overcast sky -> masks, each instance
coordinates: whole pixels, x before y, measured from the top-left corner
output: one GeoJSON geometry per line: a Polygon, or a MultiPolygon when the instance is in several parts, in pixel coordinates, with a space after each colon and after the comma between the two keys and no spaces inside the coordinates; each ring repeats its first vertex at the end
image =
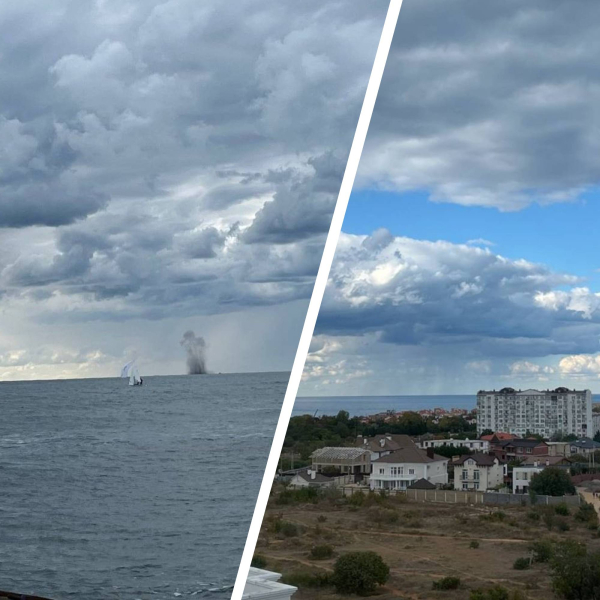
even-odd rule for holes
{"type": "Polygon", "coordinates": [[[206,339],[210,371],[285,370],[290,369],[388,4],[361,0],[282,2],[267,0],[244,0],[234,3],[202,0],[25,0],[0,5],[0,305],[0,380],[116,375],[124,361],[137,355],[143,374],[183,373],[186,361],[179,342],[188,328],[206,339]]]}
{"type": "Polygon", "coordinates": [[[419,0],[403,6],[361,162],[300,392],[304,395],[419,394],[474,393],[480,388],[518,387],[588,387],[600,393],[600,193],[600,38],[596,27],[600,19],[600,5],[583,1],[532,0],[528,1],[419,0]]]}

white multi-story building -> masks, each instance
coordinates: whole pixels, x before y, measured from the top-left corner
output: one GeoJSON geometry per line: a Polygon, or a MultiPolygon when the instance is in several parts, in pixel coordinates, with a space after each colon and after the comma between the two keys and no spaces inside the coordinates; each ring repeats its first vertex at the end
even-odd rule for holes
{"type": "Polygon", "coordinates": [[[515,435],[523,436],[528,432],[548,438],[557,433],[574,434],[579,437],[593,436],[592,405],[592,394],[590,390],[571,390],[561,387],[554,390],[540,391],[532,389],[516,391],[512,388],[504,388],[499,391],[480,391],[477,395],[477,429],[479,434],[484,430],[508,432],[515,435]]]}
{"type": "Polygon", "coordinates": [[[436,449],[443,446],[454,447],[465,447],[476,452],[481,452],[485,453],[489,452],[490,447],[490,443],[488,440],[468,439],[439,439],[435,440],[424,440],[419,443],[419,447],[423,449],[432,448],[436,449]]]}

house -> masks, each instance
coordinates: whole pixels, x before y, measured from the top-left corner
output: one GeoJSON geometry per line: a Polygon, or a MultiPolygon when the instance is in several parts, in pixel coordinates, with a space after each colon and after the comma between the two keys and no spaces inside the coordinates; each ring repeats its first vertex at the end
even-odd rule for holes
{"type": "Polygon", "coordinates": [[[371,455],[369,450],[361,448],[345,447],[325,447],[314,451],[311,455],[312,465],[312,470],[317,473],[321,473],[325,470],[335,472],[344,475],[351,475],[354,482],[361,481],[365,475],[369,475],[371,468],[371,455]]]}
{"type": "Polygon", "coordinates": [[[454,488],[457,490],[481,490],[483,491],[496,488],[503,485],[506,472],[506,465],[501,462],[498,457],[491,454],[476,453],[472,455],[465,455],[454,460],[451,465],[454,470],[454,488]]]}
{"type": "Polygon", "coordinates": [[[489,452],[490,447],[490,443],[488,440],[466,439],[463,440],[459,439],[454,439],[446,439],[426,440],[422,441],[418,444],[420,448],[424,449],[431,448],[437,449],[443,446],[450,447],[465,447],[475,452],[481,452],[485,453],[489,452]]]}
{"type": "Polygon", "coordinates": [[[542,472],[546,466],[538,466],[528,465],[526,466],[514,466],[512,472],[512,489],[513,493],[520,494],[528,493],[529,485],[533,476],[538,473],[542,472]]]}
{"type": "Polygon", "coordinates": [[[281,574],[252,567],[251,566],[249,572],[242,596],[242,600],[290,600],[293,594],[297,591],[296,587],[280,583],[281,574]]]}
{"type": "Polygon", "coordinates": [[[305,488],[309,487],[322,488],[333,487],[350,483],[352,483],[352,475],[347,475],[333,476],[325,475],[309,468],[305,468],[297,471],[289,482],[289,486],[295,489],[305,488]]]}
{"type": "Polygon", "coordinates": [[[592,454],[596,451],[600,450],[600,443],[594,441],[588,438],[583,438],[575,441],[569,442],[570,455],[577,454],[586,456],[592,454]]]}
{"type": "Polygon", "coordinates": [[[482,435],[479,439],[493,443],[515,439],[517,436],[509,433],[503,432],[497,432],[492,434],[482,435]]]}
{"type": "Polygon", "coordinates": [[[511,460],[515,458],[525,457],[530,455],[541,456],[545,456],[549,455],[549,448],[547,443],[536,439],[525,439],[515,438],[515,439],[496,442],[491,442],[491,450],[502,462],[511,460]]]}
{"type": "Polygon", "coordinates": [[[447,466],[449,461],[447,458],[434,454],[433,449],[425,451],[419,448],[412,442],[401,448],[379,458],[372,463],[372,472],[370,478],[370,486],[372,490],[404,490],[419,480],[424,479],[437,486],[447,484],[448,480],[447,466]]]}
{"type": "Polygon", "coordinates": [[[521,464],[517,465],[512,468],[512,489],[513,493],[527,493],[531,479],[533,475],[542,471],[548,467],[556,467],[563,468],[569,472],[572,461],[568,458],[561,456],[529,456],[522,460],[521,464]]]}
{"type": "Polygon", "coordinates": [[[384,434],[371,437],[363,436],[358,436],[355,447],[369,450],[371,454],[371,462],[377,459],[401,448],[414,443],[409,436],[401,434],[384,434]]]}
{"type": "Polygon", "coordinates": [[[437,486],[431,482],[427,480],[422,478],[410,485],[407,489],[424,490],[433,490],[437,489],[437,486]]]}
{"type": "Polygon", "coordinates": [[[570,442],[554,442],[550,441],[545,443],[547,443],[549,452],[549,456],[556,456],[567,457],[571,455],[571,449],[570,442]]]}

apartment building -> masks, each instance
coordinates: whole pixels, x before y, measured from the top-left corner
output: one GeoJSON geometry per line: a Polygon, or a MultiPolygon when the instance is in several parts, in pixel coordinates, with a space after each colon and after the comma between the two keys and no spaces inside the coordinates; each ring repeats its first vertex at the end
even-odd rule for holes
{"type": "Polygon", "coordinates": [[[477,395],[477,433],[487,430],[508,432],[520,436],[525,436],[527,432],[548,438],[558,433],[567,434],[574,434],[580,437],[593,436],[592,403],[592,394],[590,390],[572,390],[562,387],[552,390],[541,391],[533,389],[517,390],[508,387],[497,391],[480,391],[477,395]]]}

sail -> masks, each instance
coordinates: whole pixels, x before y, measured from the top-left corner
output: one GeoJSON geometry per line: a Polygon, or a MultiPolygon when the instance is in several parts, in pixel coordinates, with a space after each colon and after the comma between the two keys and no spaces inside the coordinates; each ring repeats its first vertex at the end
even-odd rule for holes
{"type": "Polygon", "coordinates": [[[129,372],[129,385],[139,385],[141,382],[141,377],[137,367],[134,363],[129,372]]]}
{"type": "Polygon", "coordinates": [[[121,374],[121,378],[126,378],[130,376],[130,370],[134,362],[135,361],[129,361],[122,369],[121,374]]]}

